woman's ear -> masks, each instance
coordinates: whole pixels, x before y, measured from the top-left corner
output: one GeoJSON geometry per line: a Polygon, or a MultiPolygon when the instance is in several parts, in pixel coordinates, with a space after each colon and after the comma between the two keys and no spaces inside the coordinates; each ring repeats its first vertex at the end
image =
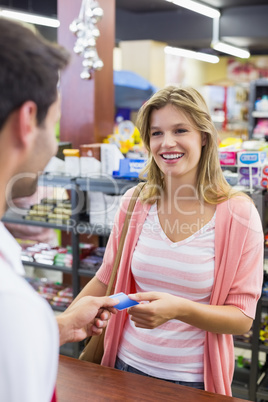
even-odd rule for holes
{"type": "Polygon", "coordinates": [[[201,135],[201,142],[202,146],[206,145],[207,139],[207,133],[202,132],[201,135]]]}

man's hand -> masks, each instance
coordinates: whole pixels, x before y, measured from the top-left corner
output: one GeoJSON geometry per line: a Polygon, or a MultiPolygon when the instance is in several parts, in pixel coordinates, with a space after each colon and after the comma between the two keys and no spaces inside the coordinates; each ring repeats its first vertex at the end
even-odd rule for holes
{"type": "Polygon", "coordinates": [[[110,317],[111,313],[115,313],[118,311],[112,307],[118,303],[117,299],[106,297],[97,297],[85,296],[80,299],[74,304],[69,307],[65,312],[56,317],[59,329],[60,345],[69,342],[77,342],[82,340],[91,335],[100,335],[103,328],[105,328],[110,317]]]}

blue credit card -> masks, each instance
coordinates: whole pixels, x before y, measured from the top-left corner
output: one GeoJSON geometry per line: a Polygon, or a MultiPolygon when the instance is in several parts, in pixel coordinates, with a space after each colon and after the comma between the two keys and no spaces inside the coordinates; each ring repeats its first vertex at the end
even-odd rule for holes
{"type": "Polygon", "coordinates": [[[119,303],[114,306],[117,309],[121,311],[135,305],[139,304],[138,302],[130,299],[125,293],[121,292],[120,293],[109,296],[111,298],[115,298],[119,300],[119,303]]]}

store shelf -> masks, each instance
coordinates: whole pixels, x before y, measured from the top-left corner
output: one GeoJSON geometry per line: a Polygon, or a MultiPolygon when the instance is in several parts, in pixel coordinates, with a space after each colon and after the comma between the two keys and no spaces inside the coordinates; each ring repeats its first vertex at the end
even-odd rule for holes
{"type": "Polygon", "coordinates": [[[96,270],[92,269],[88,269],[82,268],[78,270],[79,277],[80,276],[87,277],[91,277],[95,276],[96,272],[96,270]]]}
{"type": "Polygon", "coordinates": [[[237,366],[237,364],[235,364],[235,369],[234,376],[232,384],[232,392],[233,396],[241,398],[248,399],[249,395],[249,389],[248,387],[250,374],[250,370],[242,367],[242,368],[237,366]]]}
{"type": "Polygon", "coordinates": [[[41,186],[61,187],[62,188],[69,189],[73,188],[74,185],[75,187],[76,178],[68,175],[62,174],[45,173],[39,177],[38,181],[38,185],[41,186]]]}
{"type": "Polygon", "coordinates": [[[259,352],[260,351],[267,353],[268,353],[268,346],[260,344],[259,348],[259,352]]]}
{"type": "Polygon", "coordinates": [[[255,109],[256,105],[256,100],[262,98],[262,96],[266,95],[267,97],[268,93],[268,80],[266,79],[258,79],[250,82],[249,101],[249,112],[248,117],[249,115],[248,127],[249,139],[253,138],[253,134],[259,118],[268,118],[268,111],[258,111],[255,109]]]}
{"type": "Polygon", "coordinates": [[[268,111],[253,111],[252,113],[252,117],[257,118],[268,118],[268,111]]]}
{"type": "Polygon", "coordinates": [[[100,175],[93,178],[91,177],[79,178],[75,179],[78,186],[82,191],[88,191],[101,192],[106,194],[110,194],[117,195],[123,194],[130,188],[134,186],[140,182],[136,179],[125,180],[127,179],[116,179],[110,176],[106,175],[100,175]]]}
{"type": "Polygon", "coordinates": [[[64,231],[69,231],[72,229],[72,225],[59,224],[40,221],[28,220],[24,219],[23,215],[17,214],[9,210],[6,213],[2,219],[3,222],[10,223],[26,225],[35,226],[41,226],[41,227],[57,229],[64,231]]]}
{"type": "MultiPolygon", "coordinates": [[[[24,261],[22,261],[23,265],[27,266],[31,266],[36,268],[50,270],[54,270],[64,272],[62,273],[72,274],[72,268],[56,265],[41,264],[36,262],[24,261]]],[[[95,275],[96,274],[96,270],[92,269],[80,268],[79,270],[78,268],[78,273],[80,276],[91,277],[95,275]]]]}
{"type": "Polygon", "coordinates": [[[23,265],[27,266],[31,266],[37,268],[49,270],[60,271],[64,273],[72,274],[72,269],[69,267],[67,267],[55,265],[41,264],[36,262],[26,261],[22,261],[23,265]]]}
{"type": "Polygon", "coordinates": [[[241,341],[234,340],[234,346],[238,348],[250,350],[252,349],[252,344],[250,343],[245,342],[241,341]]]}
{"type": "Polygon", "coordinates": [[[28,220],[24,219],[22,215],[16,214],[12,212],[8,211],[1,220],[4,222],[9,223],[43,227],[56,229],[68,232],[74,231],[77,235],[85,234],[92,235],[105,236],[105,237],[109,236],[111,229],[110,227],[99,224],[91,224],[88,222],[79,221],[77,224],[72,218],[69,225],[52,223],[40,221],[36,221],[28,220]]]}
{"type": "Polygon", "coordinates": [[[239,398],[248,399],[249,393],[249,391],[247,385],[242,382],[237,382],[233,381],[232,386],[232,393],[233,397],[239,398]]]}

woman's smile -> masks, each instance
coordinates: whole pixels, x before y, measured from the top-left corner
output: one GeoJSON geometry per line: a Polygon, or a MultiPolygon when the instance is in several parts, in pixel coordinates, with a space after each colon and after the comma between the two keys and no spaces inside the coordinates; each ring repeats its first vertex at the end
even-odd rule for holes
{"type": "Polygon", "coordinates": [[[163,159],[168,163],[174,163],[176,162],[184,156],[184,153],[177,153],[174,152],[170,153],[166,153],[160,154],[163,159]]]}

